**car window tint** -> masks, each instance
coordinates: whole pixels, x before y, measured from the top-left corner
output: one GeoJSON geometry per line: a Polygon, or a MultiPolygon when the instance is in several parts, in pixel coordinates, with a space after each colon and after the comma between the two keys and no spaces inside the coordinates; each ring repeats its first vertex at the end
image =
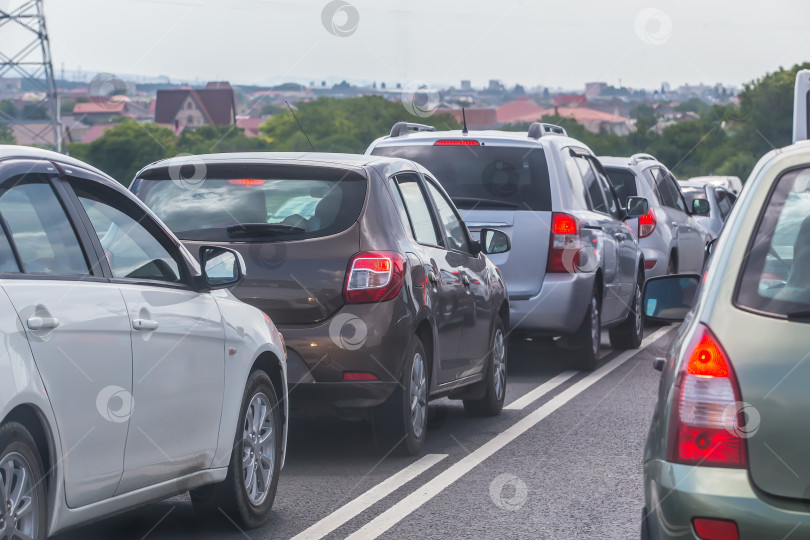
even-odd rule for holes
{"type": "Polygon", "coordinates": [[[579,157],[575,157],[574,159],[582,177],[591,202],[591,208],[596,211],[604,213],[608,213],[607,205],[605,201],[603,189],[589,161],[585,158],[579,157]]]}
{"type": "Polygon", "coordinates": [[[626,205],[627,199],[632,196],[638,196],[635,174],[631,171],[626,169],[612,168],[606,168],[610,181],[616,191],[622,205],[626,205]]]}
{"type": "Polygon", "coordinates": [[[439,245],[438,239],[430,209],[419,184],[419,179],[417,175],[413,174],[404,174],[397,177],[397,182],[404,201],[416,240],[421,243],[431,245],[439,245]]]}
{"type": "Polygon", "coordinates": [[[715,192],[716,194],[717,202],[720,213],[723,219],[725,219],[729,213],[731,209],[731,204],[727,195],[724,191],[716,190],[715,192]]]}
{"type": "Polygon", "coordinates": [[[180,273],[178,263],[160,241],[147,230],[141,222],[151,219],[133,204],[126,211],[118,206],[126,200],[122,197],[116,197],[111,189],[103,192],[88,192],[76,188],[77,195],[91,222],[101,244],[112,271],[113,277],[120,278],[154,280],[175,283],[180,281],[180,273]],[[137,219],[128,213],[141,214],[137,219]]]}
{"type": "Polygon", "coordinates": [[[749,249],[749,255],[743,267],[737,298],[738,304],[763,313],[785,316],[810,310],[810,168],[786,173],[779,180],[763,213],[749,249]]]}
{"type": "Polygon", "coordinates": [[[18,264],[11,245],[6,231],[8,231],[7,224],[0,222],[0,244],[0,273],[18,273],[21,271],[18,264]]]}
{"type": "Polygon", "coordinates": [[[68,276],[81,276],[90,274],[81,245],[69,220],[46,176],[30,174],[15,177],[8,180],[0,187],[0,213],[8,227],[9,232],[20,257],[24,273],[68,276]]]}
{"type": "Polygon", "coordinates": [[[650,171],[655,183],[655,189],[661,204],[668,207],[675,208],[676,204],[675,199],[670,187],[666,174],[659,168],[652,168],[650,171]]]}
{"type": "Polygon", "coordinates": [[[394,178],[390,178],[389,180],[392,190],[392,194],[395,206],[400,217],[401,222],[406,231],[412,239],[416,238],[407,210],[400,191],[394,178]]]}
{"type": "Polygon", "coordinates": [[[602,189],[605,200],[606,200],[608,213],[612,215],[615,219],[620,219],[621,212],[613,191],[607,178],[599,170],[594,163],[590,163],[596,174],[600,185],[602,189]]]}
{"type": "Polygon", "coordinates": [[[585,183],[576,160],[570,153],[568,149],[563,149],[562,156],[567,171],[571,189],[572,197],[572,209],[586,210],[590,208],[590,204],[585,191],[585,183]]]}
{"type": "Polygon", "coordinates": [[[463,223],[457,216],[450,203],[440,191],[434,186],[432,182],[427,182],[428,189],[437,209],[441,226],[444,233],[446,248],[467,253],[471,253],[467,236],[463,223]]]}
{"type": "Polygon", "coordinates": [[[684,200],[677,182],[671,175],[667,174],[668,185],[671,192],[671,195],[675,203],[675,208],[676,208],[685,213],[688,213],[684,200]]]}

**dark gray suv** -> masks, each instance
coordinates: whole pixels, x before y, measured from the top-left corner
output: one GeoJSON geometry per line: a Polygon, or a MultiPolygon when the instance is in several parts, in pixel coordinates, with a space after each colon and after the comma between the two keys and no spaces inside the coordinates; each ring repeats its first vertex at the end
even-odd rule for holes
{"type": "Polygon", "coordinates": [[[364,156],[329,154],[220,154],[157,162],[139,172],[131,188],[194,253],[201,244],[227,246],[241,252],[247,264],[247,277],[232,293],[270,315],[286,338],[291,407],[309,412],[336,412],[346,418],[372,417],[379,439],[412,454],[419,451],[425,438],[428,400],[443,397],[462,399],[468,412],[479,415],[498,415],[505,397],[506,371],[505,332],[509,325],[509,304],[502,274],[485,254],[506,252],[511,244],[504,233],[486,228],[473,240],[445,190],[421,167],[407,160],[364,156]]]}

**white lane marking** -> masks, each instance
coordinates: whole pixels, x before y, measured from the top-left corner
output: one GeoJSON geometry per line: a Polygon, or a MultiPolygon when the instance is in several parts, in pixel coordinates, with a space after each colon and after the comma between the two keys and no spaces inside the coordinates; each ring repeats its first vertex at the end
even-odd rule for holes
{"type": "Polygon", "coordinates": [[[347,538],[347,540],[368,540],[375,539],[437,495],[496,452],[524,433],[617,368],[630,358],[639,353],[671,328],[667,327],[661,329],[644,339],[639,350],[632,350],[624,352],[598,370],[589,374],[526,416],[515,424],[460,460],[358,530],[347,538]]]}
{"type": "Polygon", "coordinates": [[[446,458],[448,454],[427,454],[419,460],[378,484],[297,535],[290,540],[317,540],[329,534],[362,512],[446,458]]]}
{"type": "Polygon", "coordinates": [[[578,373],[577,371],[564,371],[548,381],[547,381],[504,407],[507,410],[521,410],[551,391],[578,373]]]}

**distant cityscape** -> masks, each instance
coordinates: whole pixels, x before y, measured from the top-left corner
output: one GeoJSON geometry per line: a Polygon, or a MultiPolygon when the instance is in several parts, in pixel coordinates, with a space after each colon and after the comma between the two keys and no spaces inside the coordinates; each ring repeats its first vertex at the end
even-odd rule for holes
{"type": "MultiPolygon", "coordinates": [[[[652,107],[657,123],[651,128],[660,133],[668,126],[697,118],[699,108],[737,102],[740,89],[734,86],[701,84],[672,87],[665,82],[655,90],[612,86],[605,82],[589,82],[578,92],[542,87],[526,88],[519,84],[509,87],[494,79],[483,87],[476,87],[467,79],[457,85],[437,89],[425,83],[360,83],[316,81],[305,84],[291,82],[270,86],[238,85],[223,81],[189,84],[172,83],[168,78],[147,79],[139,77],[127,79],[103,73],[88,79],[82,74],[64,77],[56,80],[63,143],[91,143],[126,117],[141,122],[153,122],[173,129],[176,134],[205,125],[237,125],[249,137],[258,137],[260,125],[271,115],[288,113],[286,106],[326,97],[340,99],[376,95],[395,102],[410,98],[424,115],[449,113],[461,122],[463,106],[469,129],[490,129],[509,124],[529,123],[552,115],[578,122],[591,132],[624,136],[634,131],[636,112],[640,106],[652,107]]],[[[10,122],[16,142],[23,145],[38,144],[37,134],[50,128],[50,112],[42,106],[45,96],[28,80],[0,77],[0,110],[10,122]]],[[[403,110],[403,120],[419,121],[419,117],[403,110]]]]}

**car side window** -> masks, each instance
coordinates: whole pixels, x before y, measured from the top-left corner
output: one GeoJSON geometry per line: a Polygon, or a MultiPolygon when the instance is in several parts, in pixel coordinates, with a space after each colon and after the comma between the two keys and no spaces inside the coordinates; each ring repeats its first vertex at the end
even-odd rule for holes
{"type": "Polygon", "coordinates": [[[621,220],[621,210],[614,191],[611,186],[609,181],[606,176],[602,173],[597,165],[591,159],[591,165],[597,177],[607,204],[608,213],[617,219],[621,220]]]}
{"type": "Polygon", "coordinates": [[[675,199],[667,181],[667,177],[663,170],[657,167],[649,170],[654,180],[655,190],[661,204],[668,207],[675,208],[676,206],[675,199]]]}
{"type": "Polygon", "coordinates": [[[115,278],[151,280],[173,283],[181,282],[180,265],[161,241],[144,226],[152,221],[149,216],[125,197],[111,189],[101,186],[85,187],[86,182],[74,182],[74,190],[94,229],[115,278]]]}
{"type": "Polygon", "coordinates": [[[562,151],[562,156],[569,179],[573,198],[572,203],[573,209],[586,210],[590,208],[585,189],[585,184],[575,159],[567,148],[562,151]]]}
{"type": "Polygon", "coordinates": [[[396,175],[395,179],[406,208],[409,219],[416,241],[420,243],[435,246],[439,245],[439,240],[434,223],[431,211],[420,185],[419,177],[412,173],[396,175]]]}
{"type": "Polygon", "coordinates": [[[441,226],[443,230],[446,247],[449,249],[466,253],[471,255],[471,252],[464,224],[457,215],[452,205],[431,180],[426,183],[426,184],[437,209],[441,226]]]}
{"type": "Polygon", "coordinates": [[[0,229],[0,273],[20,273],[20,268],[8,237],[8,226],[0,221],[0,225],[2,225],[2,229],[0,229]]]}
{"type": "Polygon", "coordinates": [[[716,195],[718,207],[722,218],[725,219],[728,215],[731,209],[731,204],[728,197],[727,193],[723,191],[715,190],[716,195]]]}
{"type": "Polygon", "coordinates": [[[583,157],[575,156],[574,159],[582,177],[591,202],[591,208],[596,211],[604,213],[608,213],[607,203],[605,199],[603,189],[588,159],[583,157]]]}
{"type": "Polygon", "coordinates": [[[684,198],[675,178],[670,174],[665,174],[670,189],[675,203],[675,208],[676,208],[685,213],[689,214],[685,203],[684,198]]]}
{"type": "MultiPolygon", "coordinates": [[[[65,276],[88,276],[90,272],[82,247],[68,217],[46,175],[36,174],[28,174],[10,178],[0,186],[0,215],[19,256],[19,261],[24,273],[65,276]]],[[[3,268],[13,268],[18,265],[3,261],[3,268]]]]}

